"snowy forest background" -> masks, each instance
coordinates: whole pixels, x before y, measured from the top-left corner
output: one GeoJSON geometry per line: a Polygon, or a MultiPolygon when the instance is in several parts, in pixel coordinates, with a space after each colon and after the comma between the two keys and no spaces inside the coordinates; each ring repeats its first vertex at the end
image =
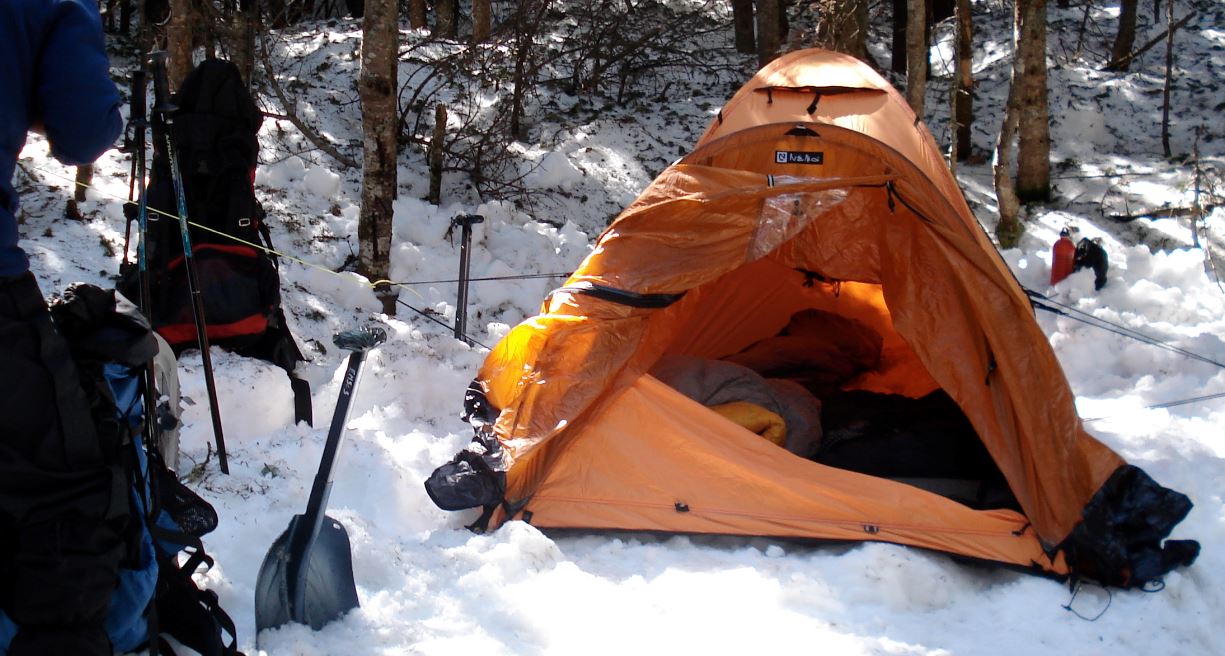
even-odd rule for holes
{"type": "MultiPolygon", "coordinates": [[[[1205,548],[1195,566],[1169,574],[1161,592],[1080,590],[1032,576],[956,563],[946,556],[885,544],[815,548],[771,541],[625,535],[551,538],[517,521],[483,537],[462,529],[473,515],[438,511],[423,493],[422,480],[469,441],[469,428],[458,419],[463,391],[491,347],[579,263],[600,231],[660,171],[689,148],[729,96],[757,69],[763,54],[737,46],[734,2],[490,2],[489,35],[474,39],[479,3],[461,3],[446,29],[447,2],[429,6],[421,24],[407,2],[395,30],[394,159],[387,216],[372,216],[363,196],[363,154],[373,146],[363,126],[362,22],[341,2],[197,3],[204,14],[187,25],[224,27],[168,43],[247,60],[257,101],[265,113],[256,183],[279,252],[285,313],[308,358],[318,429],[292,424],[292,394],[281,370],[213,349],[231,473],[218,471],[198,352],[183,355],[178,372],[185,394],[180,475],[217,507],[223,521],[205,543],[218,565],[200,577],[238,622],[240,648],[256,653],[252,603],[255,578],[264,552],[306,500],[345,364],[330,335],[359,325],[384,324],[393,337],[368,359],[329,508],[352,538],[361,610],[317,633],[298,625],[263,634],[259,646],[268,654],[518,654],[824,651],[842,654],[1223,653],[1225,505],[1219,483],[1225,473],[1225,293],[1217,276],[1225,247],[1225,88],[1225,5],[1213,0],[1135,3],[1134,57],[1126,70],[1109,70],[1128,3],[1081,1],[1042,5],[1049,135],[1049,199],[1017,206],[1022,231],[1003,231],[1002,253],[1021,283],[1086,316],[1129,329],[1182,352],[1139,342],[1066,317],[1038,313],[1094,434],[1163,484],[1188,494],[1197,506],[1172,537],[1199,539],[1205,548]],[[1050,246],[1063,227],[1101,242],[1112,262],[1107,286],[1095,292],[1090,271],[1049,286],[1050,246]],[[453,337],[459,246],[447,227],[461,213],[486,217],[475,229],[467,343],[453,337]],[[385,226],[384,263],[364,249],[362,221],[385,226]],[[393,296],[370,286],[380,277],[395,281],[393,296]],[[446,106],[444,129],[435,133],[438,105],[446,106]]],[[[32,135],[17,170],[22,242],[47,293],[79,280],[112,286],[123,254],[130,157],[107,152],[89,176],[54,162],[41,138],[32,135]]],[[[958,180],[984,229],[1001,235],[994,152],[1005,113],[1015,58],[1013,5],[1003,0],[971,1],[973,100],[968,157],[954,163],[958,180]]],[[[862,27],[862,52],[917,104],[915,67],[895,69],[894,12],[908,2],[830,2],[789,4],[781,51],[831,42],[829,16],[853,15],[862,27]]],[[[939,143],[951,146],[957,127],[949,118],[958,61],[955,18],[931,26],[922,115],[939,143]]],[[[113,1],[106,9],[113,75],[120,89],[154,41],[158,3],[113,1]]],[[[181,31],[181,11],[170,14],[163,29],[181,31]]],[[[367,20],[381,8],[366,0],[367,20]]]]}

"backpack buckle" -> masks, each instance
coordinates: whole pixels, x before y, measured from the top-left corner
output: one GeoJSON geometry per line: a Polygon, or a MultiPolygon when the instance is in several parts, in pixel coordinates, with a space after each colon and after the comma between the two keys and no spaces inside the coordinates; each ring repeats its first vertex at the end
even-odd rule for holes
{"type": "Polygon", "coordinates": [[[248,227],[252,225],[252,220],[249,218],[240,218],[238,221],[238,227],[248,227]]]}

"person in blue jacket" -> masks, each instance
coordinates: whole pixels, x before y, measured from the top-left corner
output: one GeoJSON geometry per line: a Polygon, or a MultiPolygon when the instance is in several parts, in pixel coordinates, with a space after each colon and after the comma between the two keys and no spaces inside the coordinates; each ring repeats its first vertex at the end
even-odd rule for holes
{"type": "Polygon", "coordinates": [[[29,269],[29,259],[18,243],[18,197],[11,183],[18,156],[31,129],[46,134],[54,156],[70,166],[91,162],[113,145],[122,129],[119,94],[110,76],[96,0],[0,0],[0,608],[17,627],[8,649],[9,656],[29,654],[112,654],[103,625],[123,551],[122,533],[128,511],[122,476],[102,452],[84,390],[63,338],[54,329],[41,291],[29,269]]]}

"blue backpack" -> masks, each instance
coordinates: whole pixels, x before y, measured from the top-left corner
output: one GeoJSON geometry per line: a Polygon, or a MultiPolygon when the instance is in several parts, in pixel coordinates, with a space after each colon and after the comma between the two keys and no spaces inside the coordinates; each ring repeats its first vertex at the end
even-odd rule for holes
{"type": "MultiPolygon", "coordinates": [[[[174,421],[167,413],[145,412],[146,367],[158,348],[147,323],[134,306],[115,291],[77,283],[51,303],[52,318],[69,345],[91,404],[100,441],[117,446],[112,455],[128,477],[129,522],[124,532],[125,550],[105,625],[114,649],[120,653],[148,647],[152,653],[174,653],[161,635],[167,634],[205,656],[239,654],[234,623],[218,604],[216,593],[196,587],[191,575],[201,567],[210,568],[214,562],[205,553],[200,537],[217,527],[217,515],[209,503],[184,486],[162,460],[154,434],[146,422],[157,423],[156,415],[174,421]]],[[[0,656],[4,656],[19,627],[0,610],[0,656]]]]}

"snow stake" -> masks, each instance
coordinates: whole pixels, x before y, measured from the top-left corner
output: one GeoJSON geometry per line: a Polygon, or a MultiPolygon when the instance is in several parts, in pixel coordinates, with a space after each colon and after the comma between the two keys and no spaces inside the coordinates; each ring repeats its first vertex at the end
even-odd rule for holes
{"type": "Polygon", "coordinates": [[[460,265],[456,307],[456,315],[454,327],[454,336],[472,346],[473,342],[466,334],[466,313],[470,272],[470,249],[472,233],[472,225],[482,223],[484,219],[483,215],[465,214],[454,218],[448,231],[448,236],[457,225],[461,227],[460,265]]]}

